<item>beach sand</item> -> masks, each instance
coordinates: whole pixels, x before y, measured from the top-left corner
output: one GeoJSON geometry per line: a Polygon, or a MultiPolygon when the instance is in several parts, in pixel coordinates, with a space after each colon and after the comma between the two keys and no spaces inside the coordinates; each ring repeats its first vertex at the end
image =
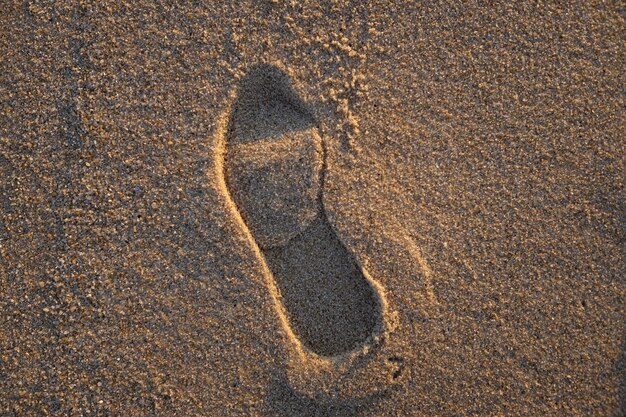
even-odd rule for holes
{"type": "Polygon", "coordinates": [[[626,413],[626,322],[624,72],[624,9],[617,3],[478,5],[442,2],[341,1],[141,2],[34,2],[5,4],[0,12],[0,218],[0,416],[617,416],[626,413]]]}

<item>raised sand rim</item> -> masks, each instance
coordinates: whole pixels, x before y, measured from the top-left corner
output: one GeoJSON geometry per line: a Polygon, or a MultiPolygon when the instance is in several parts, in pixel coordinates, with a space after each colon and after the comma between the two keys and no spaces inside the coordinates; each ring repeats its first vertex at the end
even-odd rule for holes
{"type": "Polygon", "coordinates": [[[278,302],[287,319],[291,331],[308,350],[320,356],[329,357],[340,355],[363,347],[379,329],[382,320],[381,295],[336,234],[325,213],[322,198],[324,178],[326,167],[324,146],[315,122],[302,101],[292,89],[287,76],[275,67],[264,65],[253,68],[243,80],[229,115],[223,152],[225,181],[229,194],[256,244],[276,288],[278,302]]]}

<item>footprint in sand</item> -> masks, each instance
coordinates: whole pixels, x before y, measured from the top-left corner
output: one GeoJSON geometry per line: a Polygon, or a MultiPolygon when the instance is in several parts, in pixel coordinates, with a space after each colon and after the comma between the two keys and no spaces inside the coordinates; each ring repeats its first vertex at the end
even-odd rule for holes
{"type": "Polygon", "coordinates": [[[367,347],[381,330],[383,319],[383,301],[381,291],[338,238],[325,213],[322,197],[325,173],[325,148],[313,118],[292,88],[286,75],[274,67],[260,66],[250,72],[243,81],[231,110],[223,145],[223,173],[227,190],[258,249],[258,253],[279,294],[276,299],[290,332],[306,351],[320,357],[337,357],[367,347]]]}

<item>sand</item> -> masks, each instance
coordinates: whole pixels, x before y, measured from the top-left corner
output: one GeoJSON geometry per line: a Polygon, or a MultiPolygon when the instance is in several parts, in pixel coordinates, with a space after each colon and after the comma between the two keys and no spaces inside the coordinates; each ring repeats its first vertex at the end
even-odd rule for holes
{"type": "Polygon", "coordinates": [[[623,415],[626,411],[626,322],[624,74],[624,9],[617,3],[482,5],[378,1],[256,2],[57,2],[2,5],[0,13],[0,255],[0,416],[504,416],[623,415]]]}

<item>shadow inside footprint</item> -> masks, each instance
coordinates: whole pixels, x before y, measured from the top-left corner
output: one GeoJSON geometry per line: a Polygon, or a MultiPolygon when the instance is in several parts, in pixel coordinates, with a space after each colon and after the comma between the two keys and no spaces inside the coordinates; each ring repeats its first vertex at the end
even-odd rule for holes
{"type": "Polygon", "coordinates": [[[335,356],[361,347],[374,332],[381,319],[381,306],[374,289],[351,254],[340,241],[325,215],[322,198],[325,164],[324,147],[315,122],[302,101],[293,90],[286,75],[274,67],[265,65],[254,68],[243,80],[229,120],[225,149],[225,178],[228,190],[261,252],[273,279],[293,332],[308,349],[321,356],[335,356]]]}

